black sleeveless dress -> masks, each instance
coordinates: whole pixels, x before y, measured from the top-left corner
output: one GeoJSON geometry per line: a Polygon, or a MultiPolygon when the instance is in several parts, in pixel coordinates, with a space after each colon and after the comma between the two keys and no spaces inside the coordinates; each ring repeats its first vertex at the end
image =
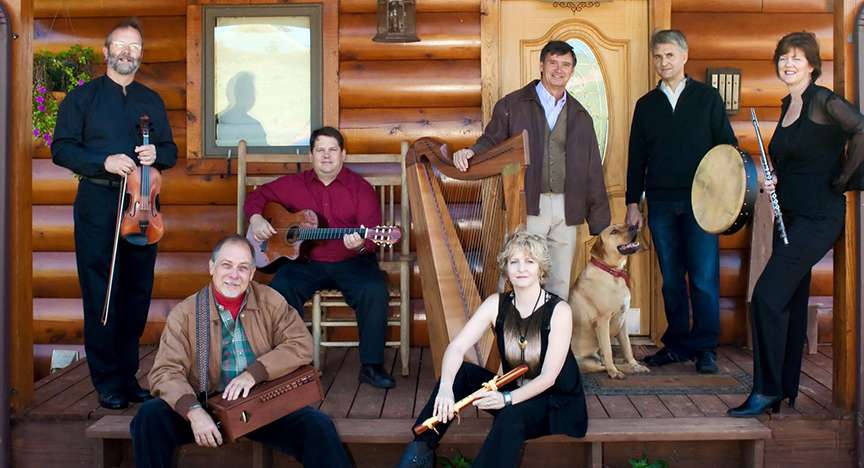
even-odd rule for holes
{"type": "MultiPolygon", "coordinates": [[[[587,429],[587,410],[585,397],[578,365],[568,345],[567,357],[554,385],[540,395],[548,396],[549,434],[565,434],[575,437],[583,437],[587,429]]],[[[499,297],[499,308],[495,325],[496,338],[499,354],[502,358],[502,365],[504,373],[508,372],[523,362],[510,362],[505,358],[504,339],[504,324],[509,315],[518,322],[531,319],[522,319],[513,303],[513,293],[502,293],[499,297]]],[[[534,319],[542,320],[541,329],[541,357],[535,372],[542,368],[548,347],[551,320],[555,307],[562,299],[556,295],[546,292],[547,301],[531,315],[540,315],[534,319]]]]}

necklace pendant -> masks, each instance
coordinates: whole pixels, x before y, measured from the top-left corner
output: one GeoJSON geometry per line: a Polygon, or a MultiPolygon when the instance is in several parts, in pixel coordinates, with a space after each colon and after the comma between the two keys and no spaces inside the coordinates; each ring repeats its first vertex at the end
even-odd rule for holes
{"type": "Polygon", "coordinates": [[[521,350],[524,350],[527,346],[527,340],[525,336],[526,335],[521,335],[519,338],[518,344],[521,350]]]}

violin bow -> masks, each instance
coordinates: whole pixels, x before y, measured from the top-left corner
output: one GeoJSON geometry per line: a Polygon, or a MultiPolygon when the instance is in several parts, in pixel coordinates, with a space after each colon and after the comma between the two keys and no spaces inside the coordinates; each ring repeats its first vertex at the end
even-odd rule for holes
{"type": "Polygon", "coordinates": [[[122,221],[127,181],[127,177],[124,175],[121,181],[120,191],[118,201],[117,214],[117,218],[113,242],[111,262],[110,266],[108,282],[101,319],[101,324],[105,326],[107,325],[113,281],[115,273],[116,261],[122,221]]]}
{"type": "MultiPolygon", "coordinates": [[[[116,262],[123,216],[123,212],[127,183],[127,176],[123,175],[122,177],[118,201],[116,223],[112,249],[112,255],[111,259],[107,289],[102,311],[101,322],[102,326],[107,326],[114,276],[115,274],[116,262]]],[[[143,144],[149,144],[149,117],[145,114],[139,118],[139,127],[143,140],[143,144]]]]}

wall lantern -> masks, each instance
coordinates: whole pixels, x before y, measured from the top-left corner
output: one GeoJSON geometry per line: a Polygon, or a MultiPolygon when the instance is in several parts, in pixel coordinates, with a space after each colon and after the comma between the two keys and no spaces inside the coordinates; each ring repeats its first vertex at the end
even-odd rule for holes
{"type": "Polygon", "coordinates": [[[378,42],[393,42],[397,43],[414,42],[420,41],[416,34],[416,0],[377,0],[377,34],[372,40],[378,42]]]}

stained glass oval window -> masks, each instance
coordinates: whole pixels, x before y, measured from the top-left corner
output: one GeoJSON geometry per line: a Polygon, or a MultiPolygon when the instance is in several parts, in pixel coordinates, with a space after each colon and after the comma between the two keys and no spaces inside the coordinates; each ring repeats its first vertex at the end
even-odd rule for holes
{"type": "Polygon", "coordinates": [[[590,46],[580,39],[573,38],[566,41],[574,48],[576,59],[576,64],[573,75],[567,85],[567,90],[587,109],[593,120],[594,127],[597,137],[601,159],[605,158],[605,152],[607,144],[609,121],[609,113],[607,95],[604,77],[597,58],[590,46]]]}

